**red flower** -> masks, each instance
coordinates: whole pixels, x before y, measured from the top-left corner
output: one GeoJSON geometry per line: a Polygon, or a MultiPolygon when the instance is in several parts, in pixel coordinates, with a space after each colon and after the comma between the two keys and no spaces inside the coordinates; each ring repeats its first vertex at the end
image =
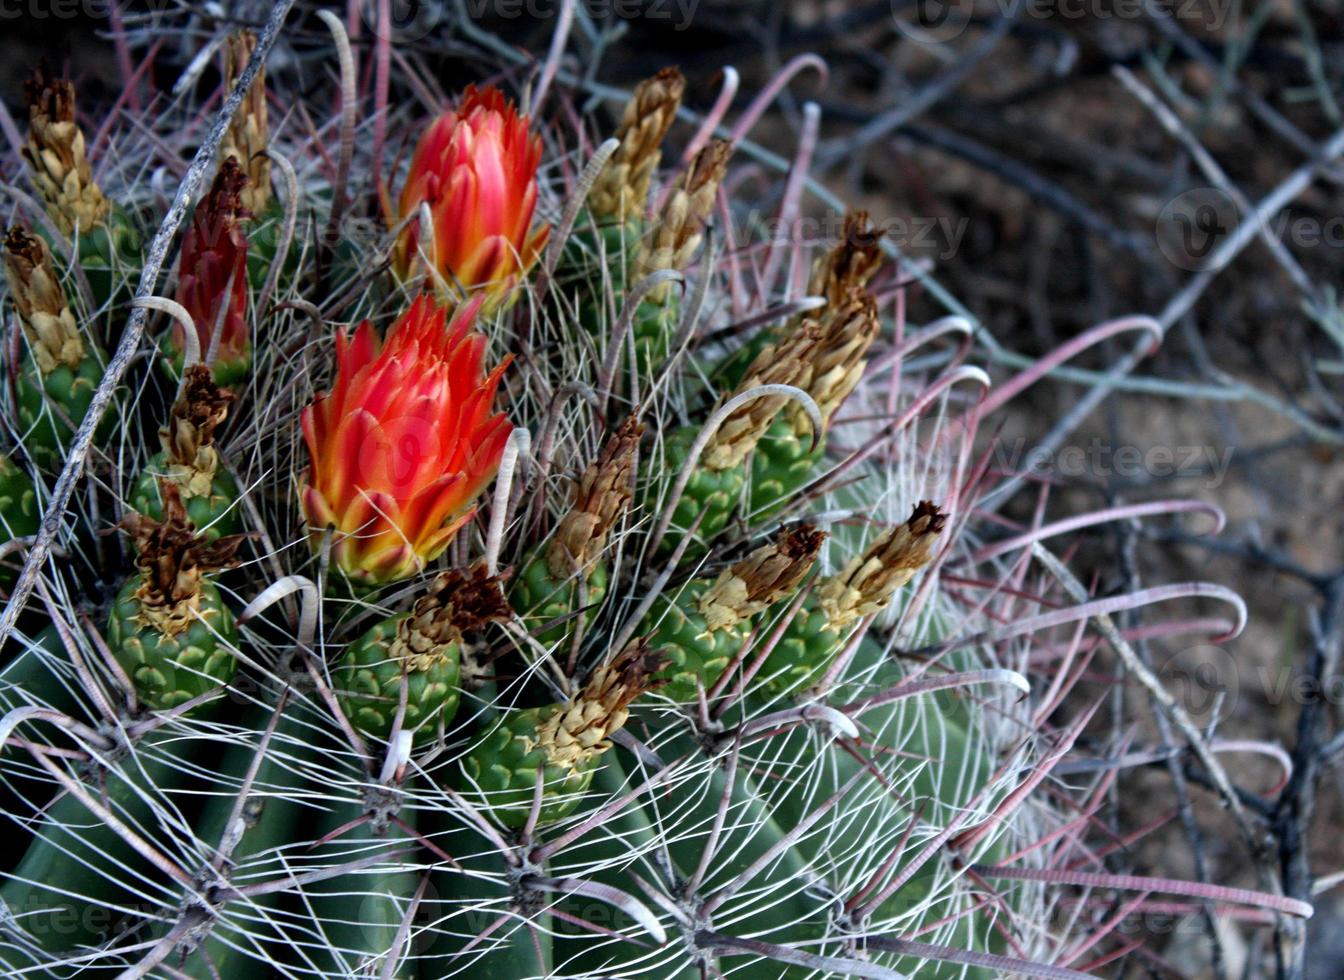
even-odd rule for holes
{"type": "Polygon", "coordinates": [[[400,280],[407,281],[428,262],[430,279],[447,302],[461,299],[461,290],[483,289],[492,308],[507,298],[521,276],[535,262],[549,234],[549,226],[531,227],[537,199],[536,175],[541,155],[541,138],[528,132],[529,122],[497,88],[467,88],[458,107],[440,115],[420,137],[399,202],[397,220],[411,216],[393,251],[393,268],[400,280]],[[433,227],[433,241],[421,242],[418,215],[422,202],[428,205],[433,227]]]}
{"type": "Polygon", "coordinates": [[[351,339],[343,334],[337,338],[337,371],[332,391],[303,410],[301,421],[312,464],[302,491],[302,507],[316,548],[327,526],[335,527],[332,561],[348,578],[365,585],[376,585],[412,576],[440,554],[473,512],[473,502],[495,475],[512,426],[503,413],[492,414],[493,399],[508,359],[486,375],[481,365],[487,339],[473,328],[482,299],[470,301],[445,325],[445,310],[423,294],[392,328],[382,349],[370,324],[365,320],[351,339]]]}
{"type": "MultiPolygon", "coordinates": [[[[215,382],[226,387],[244,381],[251,366],[252,351],[246,316],[247,292],[247,240],[241,222],[252,215],[241,205],[240,194],[247,180],[236,158],[226,157],[206,197],[198,204],[182,242],[177,301],[189,312],[195,325],[201,360],[209,361],[215,326],[223,314],[219,339],[212,364],[215,382]]],[[[181,374],[185,352],[185,329],[175,321],[168,341],[177,375],[181,374]]]]}

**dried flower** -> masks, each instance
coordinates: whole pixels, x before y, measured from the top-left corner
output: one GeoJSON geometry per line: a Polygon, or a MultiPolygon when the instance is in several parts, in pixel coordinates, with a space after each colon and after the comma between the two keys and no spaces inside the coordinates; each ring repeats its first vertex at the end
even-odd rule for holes
{"type": "Polygon", "coordinates": [[[110,204],[93,178],[86,152],[84,134],[75,120],[75,90],[70,80],[53,78],[43,63],[24,84],[30,119],[28,138],[21,151],[30,167],[32,178],[54,222],[64,235],[72,236],[76,229],[87,231],[107,219],[110,204]]]}
{"type": "MultiPolygon", "coordinates": [[[[265,153],[269,140],[268,110],[266,100],[265,70],[263,66],[258,72],[223,138],[220,153],[221,162],[233,156],[240,162],[248,181],[241,191],[241,201],[244,207],[254,215],[261,214],[271,200],[270,159],[265,153]]],[[[231,92],[255,49],[257,40],[253,32],[244,30],[230,36],[224,46],[224,79],[226,92],[231,92]]]]}
{"type": "MultiPolygon", "coordinates": [[[[685,169],[657,219],[645,236],[636,258],[634,281],[638,281],[657,271],[665,269],[683,270],[688,267],[703,238],[703,230],[711,215],[718,190],[725,175],[733,145],[724,140],[714,140],[702,149],[685,169]]],[[[673,283],[661,283],[648,296],[654,303],[663,303],[670,294],[673,283]]]]}
{"type": "Polygon", "coordinates": [[[809,524],[781,531],[776,542],[759,548],[721,573],[715,583],[698,598],[698,610],[705,619],[708,631],[713,632],[741,622],[763,611],[776,602],[793,592],[812,567],[827,535],[809,524]]]}
{"type": "Polygon", "coordinates": [[[831,629],[839,630],[856,620],[885,609],[897,590],[909,582],[917,572],[932,560],[933,549],[946,523],[946,518],[932,502],[922,501],[916,505],[907,521],[883,534],[861,555],[851,560],[842,572],[824,581],[817,591],[819,603],[831,629]]]}
{"type": "Polygon", "coordinates": [[[573,507],[563,517],[547,550],[547,567],[556,580],[563,580],[579,569],[587,569],[605,549],[606,538],[631,500],[630,481],[635,452],[644,428],[632,415],[615,431],[605,444],[598,458],[587,469],[580,480],[573,507]]]}
{"type": "Polygon", "coordinates": [[[85,346],[79,333],[74,315],[66,300],[47,245],[44,240],[29,233],[19,225],[9,227],[5,241],[5,273],[12,299],[19,315],[25,338],[42,375],[48,375],[60,365],[76,369],[85,356],[85,346]]]}

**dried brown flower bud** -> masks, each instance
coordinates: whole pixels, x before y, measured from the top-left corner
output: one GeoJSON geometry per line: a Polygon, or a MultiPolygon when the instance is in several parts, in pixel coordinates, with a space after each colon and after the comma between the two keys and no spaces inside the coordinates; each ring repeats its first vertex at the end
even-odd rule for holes
{"type": "MultiPolygon", "coordinates": [[[[264,66],[256,75],[251,86],[221,143],[220,158],[222,162],[232,156],[240,162],[247,177],[247,183],[241,190],[242,205],[253,214],[261,214],[271,199],[270,160],[266,153],[269,137],[264,66]]],[[[251,31],[241,31],[230,36],[224,46],[225,61],[224,76],[225,93],[231,92],[250,58],[258,40],[251,31]]]]}
{"type": "MultiPolygon", "coordinates": [[[[687,166],[661,212],[645,236],[636,259],[634,281],[638,281],[657,271],[665,269],[683,270],[688,267],[703,238],[703,228],[711,216],[718,189],[725,175],[732,147],[726,140],[715,140],[705,146],[687,166]]],[[[662,304],[670,294],[673,283],[663,283],[653,289],[649,299],[662,304]]]]}
{"type": "Polygon", "coordinates": [[[701,595],[697,605],[710,633],[728,628],[762,611],[794,591],[813,566],[827,534],[809,525],[803,525],[782,531],[775,543],[763,546],[721,573],[715,583],[701,595]]]}
{"type": "Polygon", "coordinates": [[[586,570],[605,548],[607,537],[626,509],[631,499],[630,485],[635,455],[644,427],[632,415],[606,441],[599,456],[582,474],[572,508],[561,520],[547,551],[547,566],[553,578],[561,580],[578,571],[586,570]]]}
{"type": "Polygon", "coordinates": [[[841,240],[815,262],[812,269],[808,290],[810,295],[826,297],[828,304],[839,304],[854,289],[862,289],[881,266],[883,257],[880,246],[881,235],[870,227],[869,216],[866,211],[856,210],[847,213],[844,220],[841,240]]]}
{"type": "Polygon", "coordinates": [[[596,668],[581,692],[565,706],[551,714],[537,729],[536,744],[547,752],[549,764],[565,768],[575,768],[610,749],[609,736],[623,727],[628,717],[628,705],[641,695],[662,685],[653,677],[666,666],[665,658],[649,649],[646,640],[640,639],[631,642],[612,662],[596,668]]]}
{"type": "Polygon", "coordinates": [[[159,437],[168,466],[167,478],[177,486],[185,498],[208,495],[219,463],[218,454],[213,444],[215,431],[227,418],[229,407],[236,397],[232,392],[218,387],[209,368],[199,363],[187,368],[181,391],[170,412],[168,424],[159,430],[159,437]]]}
{"type": "Polygon", "coordinates": [[[488,574],[482,565],[467,572],[451,570],[437,576],[426,594],[417,600],[409,617],[399,623],[390,653],[404,662],[409,670],[427,670],[445,658],[449,645],[461,643],[464,635],[477,631],[490,622],[507,621],[513,613],[501,589],[501,576],[488,574]]]}
{"type": "Polygon", "coordinates": [[[608,161],[589,194],[588,207],[598,222],[627,221],[642,216],[647,203],[651,181],[661,159],[661,144],[676,115],[685,87],[685,79],[676,67],[668,67],[640,83],[625,106],[622,120],[615,135],[621,143],[608,161]]]}
{"type": "Polygon", "coordinates": [[[931,561],[934,546],[946,523],[946,518],[932,502],[922,501],[914,507],[913,513],[907,521],[882,535],[861,555],[851,560],[842,572],[824,581],[817,591],[819,603],[832,629],[839,630],[856,620],[885,609],[897,590],[909,582],[917,572],[931,561]]]}
{"type": "MultiPolygon", "coordinates": [[[[856,286],[835,305],[826,309],[820,319],[821,335],[812,352],[807,378],[801,385],[813,399],[820,411],[824,424],[828,424],[834,413],[853,391],[866,367],[866,356],[880,329],[876,306],[871,296],[856,286]]],[[[797,433],[802,434],[810,431],[812,422],[798,405],[789,405],[789,416],[797,433]]]]}
{"type": "Polygon", "coordinates": [[[136,512],[127,516],[121,524],[133,538],[138,554],[135,561],[143,579],[135,594],[139,601],[141,625],[150,626],[166,636],[176,636],[190,625],[200,604],[202,578],[209,573],[237,564],[236,552],[244,539],[243,535],[225,536],[211,542],[200,536],[186,514],[178,488],[171,481],[161,480],[160,487],[164,516],[160,522],[136,512]]]}
{"type": "Polygon", "coordinates": [[[22,153],[30,168],[31,175],[52,219],[63,234],[70,237],[77,228],[85,232],[105,220],[111,206],[93,179],[86,152],[84,135],[75,120],[75,90],[70,80],[53,78],[42,63],[25,83],[25,93],[30,115],[29,133],[22,153]]]}
{"type": "MultiPolygon", "coordinates": [[[[736,408],[722,423],[708,443],[701,458],[701,465],[710,470],[725,470],[741,464],[764,436],[770,425],[789,400],[784,395],[767,395],[752,399],[736,408]]],[[[766,347],[753,361],[733,395],[767,384],[782,384],[803,388],[810,376],[810,366],[822,333],[821,325],[815,321],[808,321],[777,345],[766,347]]]]}
{"type": "Polygon", "coordinates": [[[45,376],[60,366],[77,367],[84,358],[85,348],[73,312],[67,303],[46,242],[42,238],[30,234],[18,224],[9,228],[5,241],[5,273],[11,296],[18,313],[25,337],[41,373],[45,376]]]}

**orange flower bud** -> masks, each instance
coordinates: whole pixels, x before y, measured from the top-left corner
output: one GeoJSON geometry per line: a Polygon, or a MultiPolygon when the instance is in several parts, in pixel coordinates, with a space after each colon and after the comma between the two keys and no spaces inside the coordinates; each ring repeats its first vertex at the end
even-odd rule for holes
{"type": "Polygon", "coordinates": [[[300,498],[315,549],[328,525],[335,528],[331,561],[352,581],[369,587],[409,577],[438,557],[473,512],[473,503],[494,476],[513,427],[503,413],[492,414],[494,396],[508,359],[486,375],[481,367],[487,339],[473,328],[483,298],[471,300],[445,325],[446,310],[423,294],[392,328],[381,346],[370,323],[365,320],[350,338],[342,334],[337,338],[337,368],[333,388],[302,411],[301,423],[312,462],[300,498]]]}
{"type": "Polygon", "coordinates": [[[496,88],[467,88],[459,106],[440,115],[420,137],[399,202],[397,220],[410,218],[393,250],[393,270],[403,282],[424,270],[445,302],[460,301],[463,291],[484,290],[488,309],[506,302],[520,278],[536,260],[549,235],[549,225],[531,226],[537,199],[536,175],[541,155],[541,139],[528,131],[529,122],[496,88]],[[428,204],[434,240],[421,242],[420,205],[428,204]]]}

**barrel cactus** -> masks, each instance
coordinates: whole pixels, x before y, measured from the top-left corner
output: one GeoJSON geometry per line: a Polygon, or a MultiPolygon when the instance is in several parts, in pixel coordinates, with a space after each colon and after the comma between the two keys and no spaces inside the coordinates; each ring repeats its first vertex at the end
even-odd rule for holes
{"type": "MultiPolygon", "coordinates": [[[[978,396],[989,378],[965,363],[966,348],[917,331],[890,297],[905,287],[869,221],[850,213],[837,240],[753,241],[724,235],[752,184],[731,179],[746,144],[678,123],[684,80],[673,68],[645,82],[610,118],[584,102],[585,81],[564,70],[542,74],[521,106],[508,43],[472,49],[507,70],[457,96],[433,94],[420,47],[394,52],[380,30],[366,99],[345,26],[326,10],[338,57],[310,29],[220,36],[221,86],[188,51],[178,98],[155,100],[148,116],[111,123],[102,153],[150,154],[141,169],[93,186],[82,137],[62,136],[70,158],[24,152],[41,203],[64,235],[120,210],[182,232],[175,300],[153,294],[164,249],[95,266],[140,303],[112,317],[137,355],[108,369],[71,293],[84,255],[49,248],[41,235],[11,230],[8,298],[27,344],[5,346],[9,375],[21,383],[0,467],[9,567],[36,547],[2,650],[0,770],[15,845],[0,885],[0,962],[19,975],[706,978],[1077,976],[1089,939],[1066,925],[1047,922],[1051,865],[1093,865],[1079,816],[1095,803],[1063,781],[1036,791],[1077,741],[1086,710],[1056,718],[1076,676],[1070,662],[1035,656],[1072,618],[1014,577],[1009,553],[984,554],[978,396]],[[93,390],[137,392],[120,425],[80,445],[72,425],[41,425],[24,384],[77,423],[93,390]],[[84,476],[75,495],[62,497],[55,552],[30,542],[52,470],[84,476]],[[179,230],[159,179],[194,207],[179,230]],[[920,364],[902,362],[915,338],[943,355],[920,364]],[[293,123],[270,131],[267,105],[294,107],[293,123]],[[326,58],[342,72],[341,85],[305,66],[326,58]],[[202,118],[238,110],[202,142],[202,118]]],[[[1303,913],[1254,891],[1227,900],[1303,913]]],[[[166,23],[202,24],[188,7],[158,14],[166,23]]],[[[39,112],[32,146],[57,139],[39,112]]],[[[452,43],[472,47],[481,35],[465,28],[452,43]]]]}

